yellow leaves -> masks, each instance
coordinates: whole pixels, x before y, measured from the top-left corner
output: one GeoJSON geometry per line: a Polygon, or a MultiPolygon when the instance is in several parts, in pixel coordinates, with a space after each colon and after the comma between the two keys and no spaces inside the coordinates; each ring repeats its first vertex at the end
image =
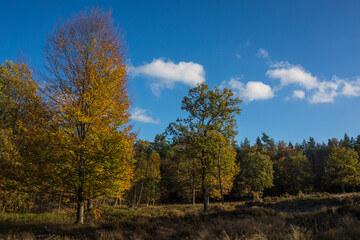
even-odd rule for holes
{"type": "Polygon", "coordinates": [[[99,208],[97,208],[93,210],[95,221],[99,222],[103,219],[101,219],[101,215],[103,211],[100,206],[99,208]]]}
{"type": "Polygon", "coordinates": [[[360,177],[360,165],[359,160],[358,162],[359,157],[357,153],[354,149],[347,149],[344,147],[340,147],[334,146],[326,160],[326,176],[333,184],[338,185],[358,186],[360,177]]]}
{"type": "Polygon", "coordinates": [[[18,150],[15,144],[15,138],[12,133],[12,129],[0,129],[0,167],[6,167],[3,165],[7,164],[6,165],[12,164],[19,165],[18,161],[20,157],[18,150]]]}

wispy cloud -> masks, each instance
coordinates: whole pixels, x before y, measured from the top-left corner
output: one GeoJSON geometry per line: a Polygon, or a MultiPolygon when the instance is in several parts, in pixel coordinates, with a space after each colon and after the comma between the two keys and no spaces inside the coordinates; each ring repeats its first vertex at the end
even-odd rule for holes
{"type": "Polygon", "coordinates": [[[270,86],[258,81],[250,81],[245,84],[241,82],[239,78],[233,78],[228,81],[229,82],[225,82],[221,85],[224,87],[228,87],[233,90],[236,95],[241,98],[246,102],[251,102],[257,100],[263,100],[270,99],[274,97],[274,92],[270,86]]]}
{"type": "Polygon", "coordinates": [[[304,99],[305,95],[305,92],[301,90],[294,90],[293,93],[293,98],[304,99]]]}
{"type": "Polygon", "coordinates": [[[175,63],[169,60],[159,59],[155,59],[150,63],[146,63],[140,66],[130,66],[128,67],[130,75],[134,76],[138,76],[138,75],[146,77],[150,79],[150,86],[152,91],[155,95],[159,96],[162,89],[166,88],[169,89],[174,88],[178,84],[184,84],[188,86],[193,87],[200,83],[205,82],[205,72],[203,66],[197,63],[189,62],[183,62],[175,63]]]}
{"type": "Polygon", "coordinates": [[[269,54],[267,50],[263,48],[260,48],[258,51],[257,56],[263,58],[269,58],[269,54]]]}
{"type": "MultiPolygon", "coordinates": [[[[271,69],[266,72],[266,74],[269,78],[276,79],[280,79],[280,85],[279,89],[285,86],[290,85],[296,85],[303,88],[307,91],[308,99],[309,103],[331,103],[335,101],[335,97],[342,95],[352,97],[360,96],[360,79],[354,81],[350,81],[333,76],[331,80],[320,80],[310,72],[305,70],[302,66],[298,65],[293,65],[286,61],[271,63],[270,66],[271,69]]],[[[305,96],[305,91],[301,90],[294,90],[292,97],[297,98],[303,99],[305,96]]]]}
{"type": "Polygon", "coordinates": [[[151,117],[151,112],[145,109],[142,109],[137,107],[132,111],[131,115],[131,119],[132,119],[139,122],[146,123],[159,124],[162,122],[158,119],[155,119],[151,117]]]}
{"type": "Polygon", "coordinates": [[[332,81],[334,82],[326,81],[322,81],[324,82],[319,82],[317,89],[309,99],[309,102],[312,103],[330,103],[334,102],[334,98],[339,94],[337,91],[342,83],[342,81],[332,81]]]}
{"type": "Polygon", "coordinates": [[[352,97],[350,96],[355,97],[360,96],[360,76],[356,81],[346,82],[345,81],[344,86],[341,92],[341,94],[347,96],[352,97]]]}

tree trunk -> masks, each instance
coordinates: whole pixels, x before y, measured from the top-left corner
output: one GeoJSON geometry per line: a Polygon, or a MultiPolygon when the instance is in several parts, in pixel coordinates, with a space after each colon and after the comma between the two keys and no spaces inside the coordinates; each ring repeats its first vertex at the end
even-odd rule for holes
{"type": "Polygon", "coordinates": [[[222,186],[221,177],[221,166],[220,162],[221,152],[221,144],[219,150],[218,166],[219,183],[219,185],[221,197],[222,204],[224,204],[224,199],[222,186]]]}
{"type": "Polygon", "coordinates": [[[87,210],[89,210],[89,211],[93,208],[92,199],[88,199],[87,204],[87,210]]]}
{"type": "Polygon", "coordinates": [[[79,187],[77,194],[77,216],[76,223],[79,224],[83,224],[84,222],[84,206],[83,195],[83,191],[82,187],[79,187]]]}
{"type": "Polygon", "coordinates": [[[343,183],[342,186],[342,192],[345,193],[345,187],[343,183]]]}
{"type": "Polygon", "coordinates": [[[136,189],[135,187],[134,194],[132,203],[132,207],[134,207],[136,204],[136,198],[137,200],[136,193],[136,189]]]}
{"type": "Polygon", "coordinates": [[[79,224],[83,224],[84,222],[84,202],[78,202],[77,205],[77,218],[76,223],[79,224]]]}
{"type": "Polygon", "coordinates": [[[154,180],[153,187],[153,202],[152,200],[153,206],[155,205],[156,191],[155,181],[154,180]]]}
{"type": "Polygon", "coordinates": [[[64,193],[60,192],[59,201],[58,208],[59,206],[59,212],[61,209],[62,195],[64,193]]]}
{"type": "Polygon", "coordinates": [[[253,195],[253,201],[257,201],[261,199],[260,198],[259,196],[260,196],[259,192],[254,192],[253,195]]]}
{"type": "Polygon", "coordinates": [[[208,210],[208,204],[207,193],[205,183],[205,176],[206,170],[204,166],[202,169],[202,193],[204,208],[204,212],[207,212],[208,210]]]}
{"type": "Polygon", "coordinates": [[[138,200],[137,205],[139,205],[141,200],[143,188],[143,182],[142,182],[140,191],[138,200]]]}
{"type": "Polygon", "coordinates": [[[1,212],[4,213],[6,209],[7,204],[6,197],[6,193],[3,201],[3,207],[1,212]]]}
{"type": "Polygon", "coordinates": [[[193,188],[193,192],[192,196],[193,194],[192,198],[193,202],[193,207],[195,207],[196,201],[195,202],[196,198],[196,190],[197,189],[193,188]]]}

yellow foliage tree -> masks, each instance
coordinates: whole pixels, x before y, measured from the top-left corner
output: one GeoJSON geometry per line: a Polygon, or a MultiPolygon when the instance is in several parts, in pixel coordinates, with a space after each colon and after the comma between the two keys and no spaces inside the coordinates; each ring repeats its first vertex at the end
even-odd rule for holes
{"type": "MultiPolygon", "coordinates": [[[[41,162],[39,157],[43,151],[43,145],[39,143],[38,135],[33,133],[39,129],[43,129],[44,123],[46,119],[45,109],[41,98],[38,94],[37,86],[32,77],[32,73],[25,63],[20,63],[16,64],[7,60],[0,68],[0,198],[3,199],[2,210],[12,204],[15,198],[18,206],[24,208],[29,199],[29,192],[33,195],[37,187],[33,180],[37,179],[36,168],[41,162]],[[33,156],[37,156],[37,165],[31,164],[31,160],[33,156]]],[[[43,176],[45,169],[41,168],[43,176]]]]}
{"type": "Polygon", "coordinates": [[[77,223],[83,223],[84,201],[103,195],[118,196],[125,190],[130,188],[130,181],[133,174],[133,169],[131,161],[134,136],[131,132],[129,109],[130,105],[126,85],[127,79],[124,52],[124,43],[117,29],[113,27],[113,21],[110,14],[98,9],[93,9],[73,16],[70,20],[57,24],[52,34],[48,37],[45,54],[45,60],[47,72],[44,76],[46,81],[45,91],[52,115],[54,130],[54,142],[59,148],[58,162],[52,164],[55,170],[61,178],[61,184],[66,192],[71,192],[76,197],[77,207],[77,223]]]}

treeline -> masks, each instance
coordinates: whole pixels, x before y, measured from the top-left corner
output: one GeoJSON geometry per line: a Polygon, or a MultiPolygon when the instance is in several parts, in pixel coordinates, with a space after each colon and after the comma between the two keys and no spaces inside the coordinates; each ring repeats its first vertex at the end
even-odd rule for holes
{"type": "Polygon", "coordinates": [[[209,201],[220,200],[233,200],[290,194],[327,191],[334,192],[357,190],[360,180],[360,165],[359,160],[360,136],[353,140],[346,135],[339,141],[332,139],[327,144],[315,142],[313,138],[296,145],[276,142],[264,133],[252,147],[247,139],[239,145],[234,141],[237,134],[236,118],[242,112],[239,107],[241,100],[228,89],[211,89],[204,83],[190,89],[182,101],[181,109],[187,113],[185,118],[176,120],[168,126],[165,132],[156,136],[153,142],[138,140],[132,130],[129,108],[131,104],[127,94],[127,80],[125,60],[121,35],[114,26],[110,14],[97,9],[93,9],[74,16],[68,21],[60,22],[48,37],[45,49],[45,72],[40,75],[41,79],[34,80],[32,73],[26,64],[7,61],[0,66],[0,211],[35,212],[77,207],[77,223],[84,223],[85,202],[88,210],[100,202],[117,205],[122,204],[131,205],[188,202],[202,202],[207,212],[209,201]]]}
{"type": "MultiPolygon", "coordinates": [[[[295,195],[301,193],[328,192],[335,193],[356,191],[360,185],[360,165],[359,161],[360,145],[360,135],[355,139],[345,134],[343,138],[339,140],[335,138],[329,139],[327,144],[315,142],[314,138],[310,137],[308,141],[304,140],[301,144],[286,143],[282,141],[276,142],[263,132],[262,137],[258,137],[255,144],[251,145],[248,138],[238,145],[233,146],[236,151],[235,174],[229,174],[231,179],[223,179],[224,184],[229,186],[223,189],[226,200],[234,200],[256,198],[263,196],[272,196],[295,195]]],[[[202,201],[201,190],[201,170],[196,160],[189,158],[188,153],[183,151],[180,146],[175,143],[167,141],[164,134],[158,134],[153,142],[140,140],[135,143],[135,157],[139,162],[135,167],[135,176],[138,174],[148,181],[137,181],[125,197],[130,205],[157,203],[197,202],[202,201]],[[150,173],[149,169],[156,169],[155,174],[150,173]],[[143,160],[147,161],[146,165],[143,160]]],[[[214,180],[213,188],[209,197],[216,202],[221,199],[218,181],[214,180]]],[[[220,151],[220,162],[225,161],[221,157],[221,148],[220,151]]],[[[217,170],[216,164],[212,172],[217,170]]],[[[217,173],[213,176],[218,178],[217,173]]],[[[223,167],[222,171],[227,170],[223,167]]]]}

